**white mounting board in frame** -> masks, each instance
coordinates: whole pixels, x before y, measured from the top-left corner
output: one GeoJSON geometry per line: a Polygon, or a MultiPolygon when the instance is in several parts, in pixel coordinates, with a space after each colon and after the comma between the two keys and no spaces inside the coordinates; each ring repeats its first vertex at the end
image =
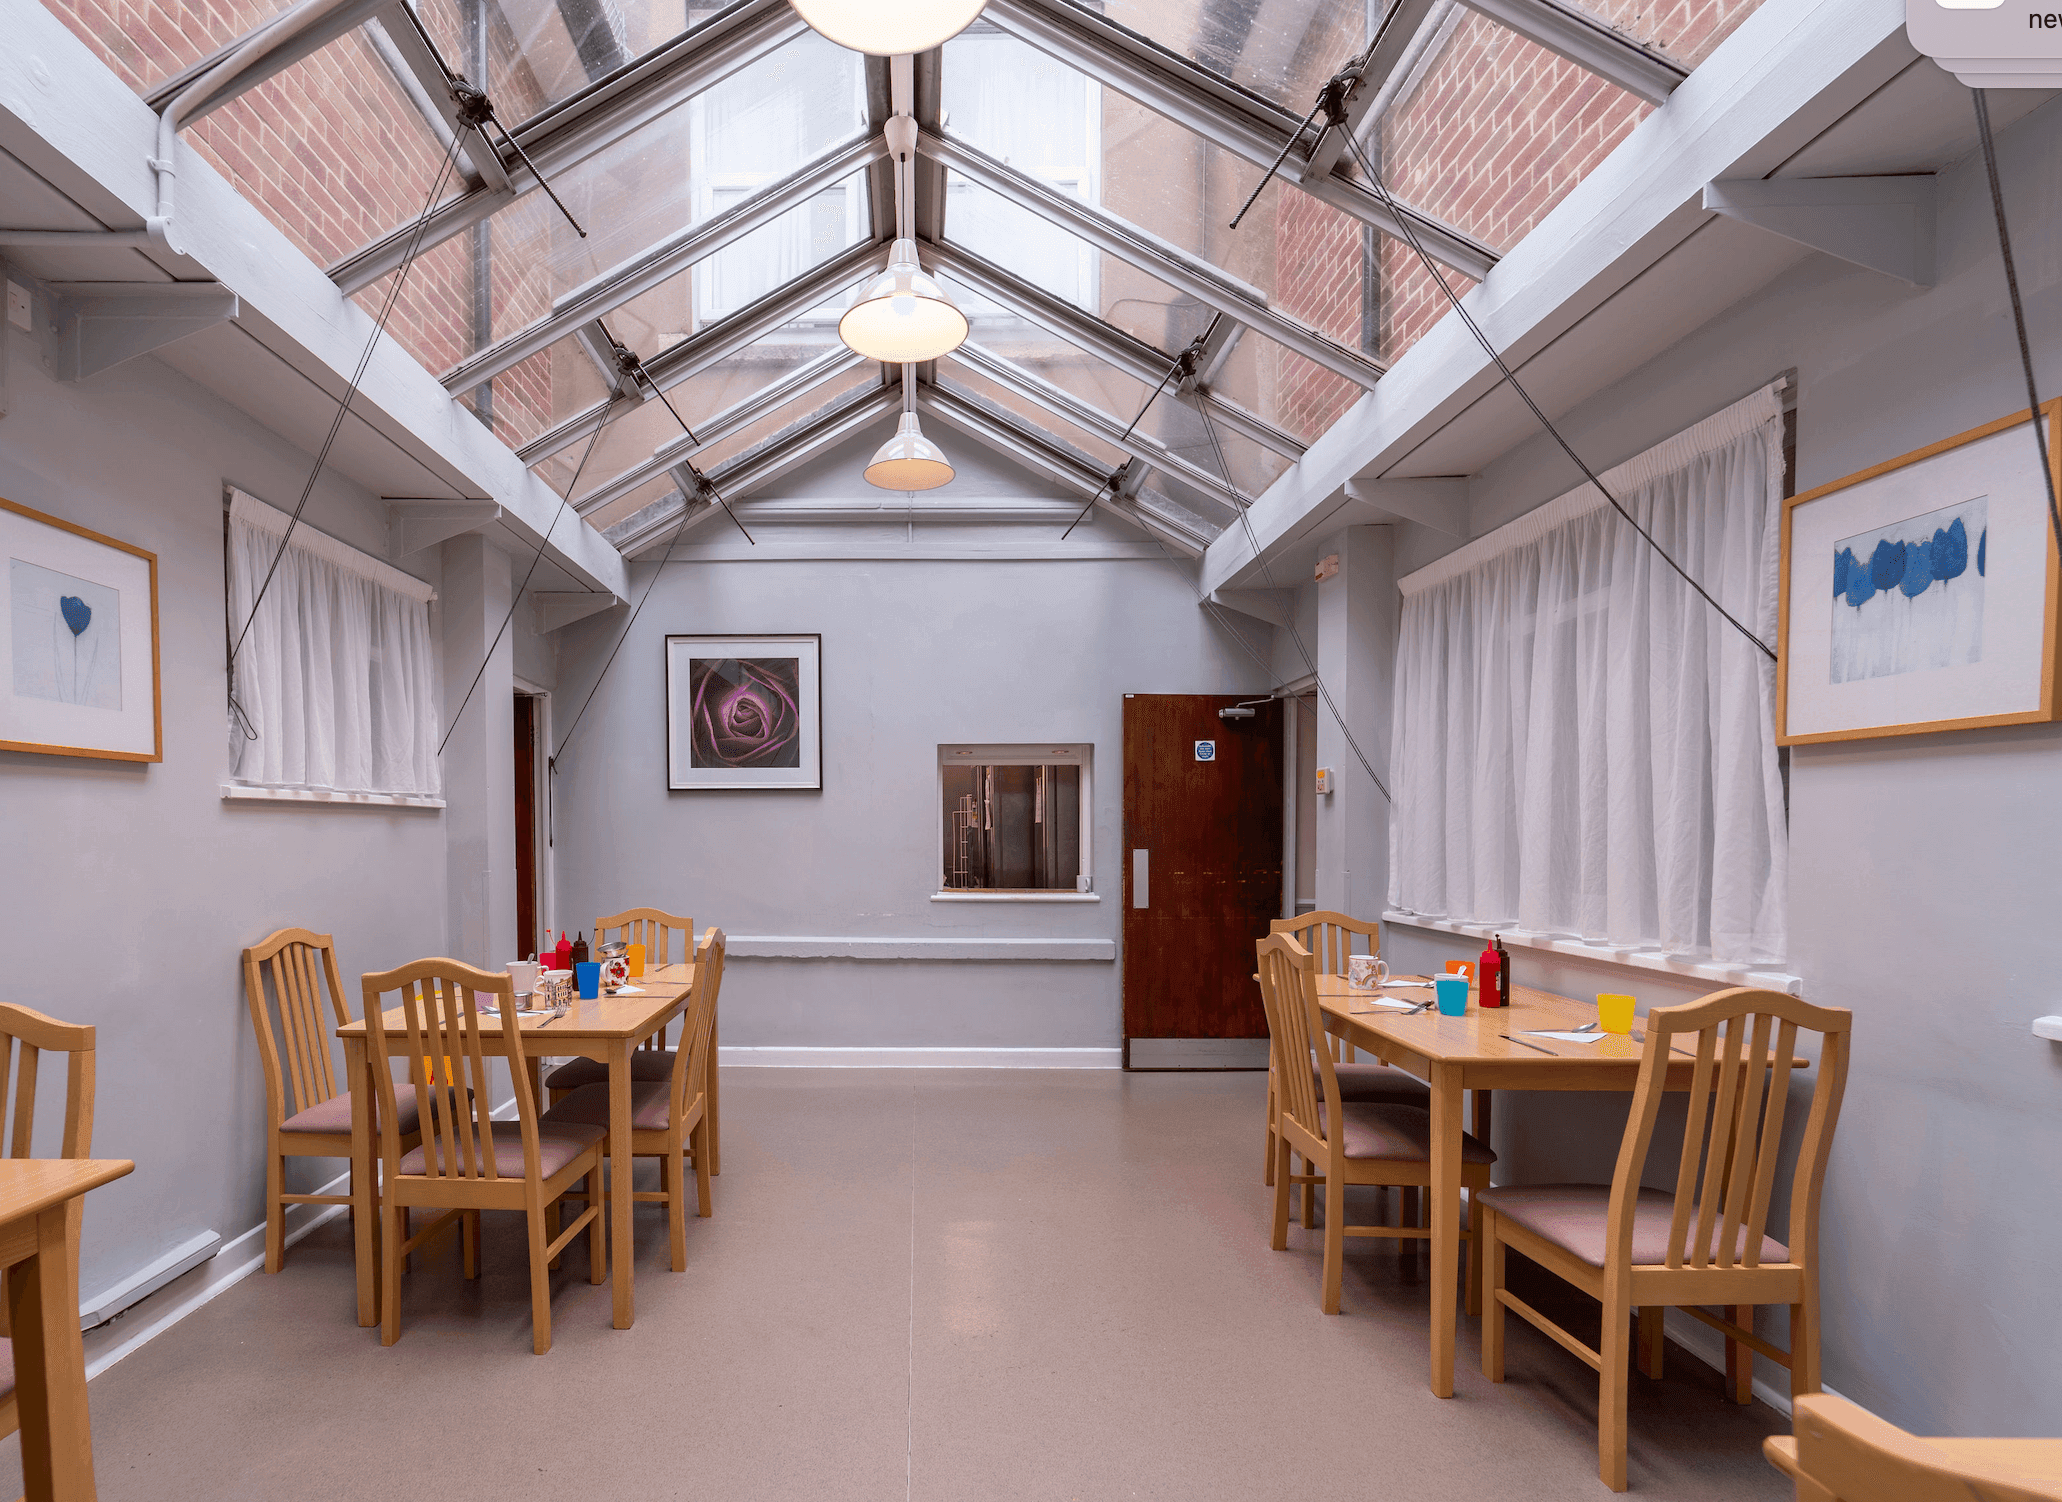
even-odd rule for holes
{"type": "Polygon", "coordinates": [[[822,741],[821,638],[816,634],[787,635],[668,635],[665,640],[668,790],[821,790],[822,741]]]}

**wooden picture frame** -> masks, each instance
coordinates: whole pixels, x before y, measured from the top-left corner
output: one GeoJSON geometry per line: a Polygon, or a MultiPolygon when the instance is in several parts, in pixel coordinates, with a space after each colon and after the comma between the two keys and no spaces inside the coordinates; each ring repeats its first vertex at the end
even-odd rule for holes
{"type": "MultiPolygon", "coordinates": [[[[1787,499],[1782,510],[1776,741],[1784,746],[2055,721],[2062,716],[2056,681],[2057,651],[2062,648],[2062,575],[2030,415],[2023,410],[1787,499]]],[[[2062,491],[2062,397],[2042,404],[2051,477],[2062,491]]]]}
{"type": "Polygon", "coordinates": [[[0,750],[135,762],[159,762],[163,757],[157,558],[153,552],[0,498],[0,750]]]}
{"type": "Polygon", "coordinates": [[[822,790],[822,708],[821,635],[812,634],[720,635],[667,635],[664,640],[668,790],[822,790]]]}

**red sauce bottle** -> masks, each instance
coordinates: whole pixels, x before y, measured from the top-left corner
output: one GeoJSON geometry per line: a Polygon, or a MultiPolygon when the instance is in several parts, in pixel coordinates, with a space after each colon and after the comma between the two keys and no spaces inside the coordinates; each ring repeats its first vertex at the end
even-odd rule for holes
{"type": "Polygon", "coordinates": [[[1478,958],[1479,1004],[1486,1009],[1505,1006],[1507,995],[1502,953],[1493,939],[1478,958]]]}
{"type": "Polygon", "coordinates": [[[552,968],[563,971],[571,968],[572,945],[569,939],[561,932],[558,943],[553,952],[555,963],[552,968]]]}

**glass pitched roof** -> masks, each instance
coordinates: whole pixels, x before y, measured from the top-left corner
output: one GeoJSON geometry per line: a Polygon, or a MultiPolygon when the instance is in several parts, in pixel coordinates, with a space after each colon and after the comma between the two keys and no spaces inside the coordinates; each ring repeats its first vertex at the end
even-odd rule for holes
{"type": "MultiPolygon", "coordinates": [[[[188,139],[369,310],[383,306],[406,234],[433,195],[439,202],[387,329],[594,525],[626,538],[672,503],[678,460],[721,473],[771,446],[821,441],[806,425],[900,378],[843,350],[834,327],[850,288],[882,260],[892,231],[893,179],[880,147],[892,68],[836,47],[769,0],[410,0],[422,34],[391,13],[280,72],[189,127],[188,139]],[[431,193],[453,140],[447,74],[485,82],[499,120],[520,133],[585,236],[537,189],[499,190],[503,174],[532,181],[519,160],[462,132],[452,181],[431,193]],[[619,379],[612,342],[640,356],[698,438],[688,441],[662,401],[610,399],[619,379]]],[[[1082,477],[1143,464],[1138,502],[1208,536],[1260,494],[1447,310],[1416,255],[1384,234],[1354,152],[1309,192],[1286,176],[1267,183],[1232,229],[1272,157],[1251,134],[1304,116],[1323,84],[1366,49],[1383,7],[1351,0],[1008,0],[918,65],[915,109],[946,170],[919,163],[916,237],[973,327],[969,346],[916,375],[981,418],[981,442],[1064,450],[1082,477]],[[1154,385],[1193,342],[1189,390],[1154,385]]],[[[1550,212],[1653,107],[1527,38],[1522,4],[1507,27],[1461,5],[1435,5],[1355,134],[1397,198],[1427,222],[1457,292],[1550,212]]],[[[102,57],[144,92],[275,16],[280,0],[170,0],[179,41],[140,52],[83,0],[44,0],[102,57]]],[[[1655,7],[1647,0],[1573,0],[1644,68],[1694,67],[1760,0],[1655,7]]]]}

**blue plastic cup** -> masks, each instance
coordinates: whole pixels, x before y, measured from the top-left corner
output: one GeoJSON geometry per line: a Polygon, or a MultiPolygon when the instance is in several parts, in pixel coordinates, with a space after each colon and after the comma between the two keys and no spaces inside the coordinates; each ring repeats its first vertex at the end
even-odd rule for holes
{"type": "Polygon", "coordinates": [[[584,962],[574,966],[579,996],[583,999],[594,999],[598,997],[599,991],[601,965],[597,962],[584,962]]]}
{"type": "Polygon", "coordinates": [[[1469,990],[1469,983],[1466,976],[1437,976],[1434,981],[1438,1008],[1441,1015],[1458,1017],[1466,1015],[1469,990]]]}

